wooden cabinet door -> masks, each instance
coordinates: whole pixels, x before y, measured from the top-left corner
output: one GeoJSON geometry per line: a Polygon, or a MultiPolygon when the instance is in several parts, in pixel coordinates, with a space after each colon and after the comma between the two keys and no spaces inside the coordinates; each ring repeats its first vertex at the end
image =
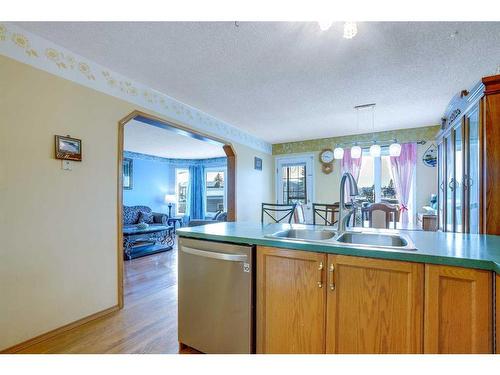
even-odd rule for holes
{"type": "Polygon", "coordinates": [[[324,284],[326,261],[326,255],[313,252],[289,250],[265,247],[258,247],[257,252],[257,353],[325,353],[325,331],[326,289],[324,284]]]}
{"type": "Polygon", "coordinates": [[[448,266],[432,265],[427,264],[425,271],[426,286],[425,298],[424,353],[492,353],[492,273],[487,271],[448,266]]]}
{"type": "Polygon", "coordinates": [[[326,353],[422,353],[423,306],[424,264],[337,255],[328,255],[327,307],[327,316],[326,353]]]}

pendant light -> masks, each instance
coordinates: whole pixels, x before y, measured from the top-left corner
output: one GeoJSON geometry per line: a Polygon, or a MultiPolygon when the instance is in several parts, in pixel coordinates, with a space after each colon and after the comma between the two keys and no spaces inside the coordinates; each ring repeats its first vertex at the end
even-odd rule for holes
{"type": "Polygon", "coordinates": [[[319,27],[321,31],[327,31],[332,26],[333,22],[334,21],[322,20],[317,22],[319,27]]]}
{"type": "Polygon", "coordinates": [[[361,156],[362,151],[361,147],[356,144],[351,148],[350,153],[351,151],[351,158],[355,159],[359,159],[361,156]]]}
{"type": "Polygon", "coordinates": [[[346,39],[352,39],[357,33],[357,26],[356,22],[345,22],[344,24],[343,37],[346,39]]]}
{"type": "Polygon", "coordinates": [[[394,140],[394,144],[393,142],[389,147],[389,155],[393,157],[399,157],[401,153],[401,146],[398,142],[397,144],[397,140],[394,140]]]}
{"type": "Polygon", "coordinates": [[[334,150],[334,158],[337,159],[343,159],[344,153],[344,149],[341,147],[336,147],[334,150]]]}
{"type": "Polygon", "coordinates": [[[381,155],[381,146],[375,143],[370,147],[370,155],[375,158],[376,157],[380,157],[381,155]]]}

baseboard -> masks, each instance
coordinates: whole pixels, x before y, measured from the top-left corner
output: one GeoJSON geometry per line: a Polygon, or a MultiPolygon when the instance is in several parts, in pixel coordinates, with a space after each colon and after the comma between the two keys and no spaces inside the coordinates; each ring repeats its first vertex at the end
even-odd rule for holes
{"type": "Polygon", "coordinates": [[[45,333],[35,337],[3,350],[0,350],[0,354],[14,354],[19,352],[29,347],[54,337],[62,333],[83,325],[87,323],[103,317],[119,310],[121,308],[117,305],[111,307],[88,316],[68,324],[45,333]]]}

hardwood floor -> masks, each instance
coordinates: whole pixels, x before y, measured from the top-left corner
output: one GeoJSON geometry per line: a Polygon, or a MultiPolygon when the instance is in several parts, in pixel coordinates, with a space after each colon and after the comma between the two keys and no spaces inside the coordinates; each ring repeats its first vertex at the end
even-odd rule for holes
{"type": "MultiPolygon", "coordinates": [[[[125,261],[124,274],[124,294],[125,302],[124,309],[100,319],[93,321],[45,341],[27,348],[19,353],[173,353],[179,353],[179,347],[177,339],[177,250],[176,245],[173,250],[136,259],[125,261]]],[[[182,353],[192,353],[196,351],[188,349],[182,349],[182,353]]]]}

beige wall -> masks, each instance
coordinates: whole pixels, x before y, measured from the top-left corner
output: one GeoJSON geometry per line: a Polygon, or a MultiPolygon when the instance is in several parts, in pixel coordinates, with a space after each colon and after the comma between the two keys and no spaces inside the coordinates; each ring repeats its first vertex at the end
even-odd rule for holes
{"type": "Polygon", "coordinates": [[[265,154],[245,146],[236,144],[234,146],[237,156],[237,169],[236,176],[237,186],[236,193],[237,215],[237,221],[260,221],[261,202],[271,202],[273,198],[274,165],[273,156],[269,154],[265,154]],[[262,171],[254,170],[254,157],[256,156],[262,159],[262,171]]]}
{"type": "MultiPolygon", "coordinates": [[[[135,109],[140,109],[131,104],[0,56],[0,86],[2,90],[0,101],[1,122],[0,131],[0,276],[0,350],[117,304],[117,181],[117,121],[135,109]],[[73,162],[73,171],[62,171],[61,162],[53,158],[54,134],[70,135],[83,140],[83,159],[81,163],[73,162]]],[[[270,183],[272,156],[262,154],[247,147],[235,144],[237,159],[237,212],[239,220],[257,220],[260,202],[271,199],[271,187],[270,183]],[[260,172],[253,170],[253,156],[263,157],[264,170],[260,172]]]]}
{"type": "Polygon", "coordinates": [[[417,213],[423,206],[429,205],[430,195],[433,194],[437,194],[438,185],[437,180],[437,167],[426,167],[422,161],[423,155],[425,152],[434,141],[430,141],[423,145],[418,145],[417,150],[416,184],[416,192],[415,196],[417,213]]]}

